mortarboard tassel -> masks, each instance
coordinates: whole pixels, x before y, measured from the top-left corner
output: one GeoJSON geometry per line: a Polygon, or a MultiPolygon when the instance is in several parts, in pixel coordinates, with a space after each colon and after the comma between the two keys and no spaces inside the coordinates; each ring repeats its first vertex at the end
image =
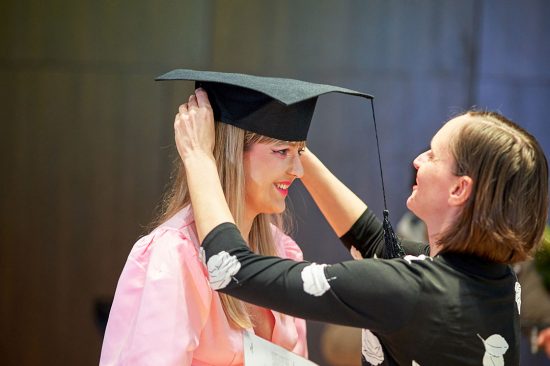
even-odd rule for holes
{"type": "Polygon", "coordinates": [[[383,258],[388,259],[396,258],[405,256],[405,253],[402,247],[399,239],[396,235],[389,220],[389,212],[387,208],[385,192],[381,158],[378,135],[377,131],[377,127],[374,109],[374,99],[371,99],[371,105],[374,124],[378,156],[380,173],[381,177],[383,196],[384,203],[383,218],[383,225],[385,246],[383,258]]]}
{"type": "Polygon", "coordinates": [[[386,208],[383,211],[383,226],[384,232],[385,248],[383,257],[388,259],[402,257],[406,255],[402,247],[399,239],[396,235],[389,220],[389,212],[386,208]]]}

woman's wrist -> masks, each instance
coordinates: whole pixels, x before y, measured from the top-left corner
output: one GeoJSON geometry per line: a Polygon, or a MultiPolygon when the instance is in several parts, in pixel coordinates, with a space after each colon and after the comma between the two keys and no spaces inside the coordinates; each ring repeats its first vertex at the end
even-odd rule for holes
{"type": "Polygon", "coordinates": [[[209,152],[199,148],[195,149],[190,149],[184,153],[180,153],[180,157],[183,163],[186,168],[192,166],[199,166],[205,162],[215,162],[215,160],[212,152],[209,152]]]}
{"type": "Polygon", "coordinates": [[[318,158],[308,149],[306,148],[301,156],[301,162],[304,169],[304,173],[301,179],[306,185],[310,179],[314,176],[316,170],[320,169],[314,165],[320,162],[318,158]]]}

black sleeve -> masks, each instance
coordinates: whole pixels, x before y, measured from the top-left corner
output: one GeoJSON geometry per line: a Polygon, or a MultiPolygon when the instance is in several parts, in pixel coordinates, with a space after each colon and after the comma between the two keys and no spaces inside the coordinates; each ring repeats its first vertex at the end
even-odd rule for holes
{"type": "MultiPolygon", "coordinates": [[[[371,258],[375,257],[382,258],[384,251],[384,233],[382,223],[368,207],[352,226],[340,239],[349,251],[353,245],[358,250],[364,258],[371,258]]],[[[429,254],[429,245],[412,241],[404,240],[401,243],[406,254],[411,255],[429,254]]]]}
{"type": "Polygon", "coordinates": [[[383,331],[397,330],[412,314],[416,303],[420,297],[421,283],[404,265],[402,260],[367,259],[344,262],[332,265],[322,265],[306,262],[297,262],[277,257],[261,256],[250,251],[234,224],[225,223],[218,226],[208,234],[203,243],[211,284],[213,277],[220,278],[218,269],[230,268],[227,282],[218,287],[220,291],[248,302],[276,310],[297,317],[383,331]],[[230,265],[223,264],[225,258],[230,265]]]}

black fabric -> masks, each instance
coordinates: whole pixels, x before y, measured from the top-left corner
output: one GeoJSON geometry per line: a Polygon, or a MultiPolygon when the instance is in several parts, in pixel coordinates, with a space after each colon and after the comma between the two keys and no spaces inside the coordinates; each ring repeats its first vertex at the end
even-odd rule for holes
{"type": "Polygon", "coordinates": [[[215,120],[236,126],[242,129],[281,140],[290,141],[305,141],[316,104],[317,97],[287,106],[264,94],[232,85],[206,82],[196,82],[196,88],[201,87],[206,90],[212,106],[215,120]]]}
{"type": "Polygon", "coordinates": [[[348,89],[330,85],[311,83],[293,79],[265,77],[234,73],[228,73],[182,69],[177,69],[160,76],[155,80],[188,80],[195,81],[195,87],[202,87],[207,91],[214,113],[216,120],[250,131],[281,140],[290,141],[303,141],[307,139],[307,134],[315,108],[317,98],[322,95],[333,92],[340,93],[372,99],[371,95],[348,89]]]}
{"type": "MultiPolygon", "coordinates": [[[[339,238],[346,248],[350,251],[352,246],[360,252],[363,258],[373,258],[371,257],[383,258],[385,249],[384,234],[382,227],[382,223],[373,212],[373,211],[367,208],[360,216],[348,231],[339,238]]],[[[403,239],[401,243],[406,255],[429,255],[429,245],[425,243],[420,243],[403,239]]]]}
{"type": "MultiPolygon", "coordinates": [[[[303,270],[312,263],[256,255],[249,250],[235,225],[226,223],[218,226],[205,238],[203,245],[207,260],[221,252],[226,252],[237,259],[242,266],[222,292],[250,302],[298,317],[369,329],[368,334],[372,334],[380,343],[383,356],[380,365],[435,365],[439,366],[500,364],[507,366],[519,366],[519,315],[515,289],[516,280],[509,266],[488,262],[476,257],[448,253],[431,258],[424,256],[410,256],[388,260],[371,258],[334,264],[324,267],[323,273],[331,288],[319,296],[314,296],[304,291],[303,270]],[[508,349],[498,347],[500,339],[507,341],[508,349]]],[[[369,226],[352,228],[363,237],[358,246],[379,246],[379,237],[382,236],[380,222],[371,219],[371,213],[365,212],[362,217],[369,226]]],[[[378,248],[362,248],[362,252],[375,254],[378,248]]],[[[417,244],[407,249],[424,251],[426,247],[417,244]]],[[[370,365],[369,358],[362,357],[363,365],[370,365]]]]}

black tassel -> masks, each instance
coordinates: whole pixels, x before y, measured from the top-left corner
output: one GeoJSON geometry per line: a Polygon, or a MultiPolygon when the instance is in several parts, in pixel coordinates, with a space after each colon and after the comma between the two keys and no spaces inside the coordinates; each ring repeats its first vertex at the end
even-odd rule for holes
{"type": "Polygon", "coordinates": [[[374,125],[378,158],[381,180],[382,190],[384,203],[383,218],[383,225],[385,245],[383,258],[388,259],[404,257],[405,253],[398,238],[395,233],[389,220],[389,212],[387,208],[385,191],[381,157],[377,128],[376,119],[374,109],[374,100],[371,98],[371,106],[374,125]]]}
{"type": "Polygon", "coordinates": [[[399,239],[396,235],[389,220],[389,212],[386,208],[383,212],[383,225],[385,245],[384,252],[384,258],[387,259],[397,258],[406,256],[399,239]]]}

